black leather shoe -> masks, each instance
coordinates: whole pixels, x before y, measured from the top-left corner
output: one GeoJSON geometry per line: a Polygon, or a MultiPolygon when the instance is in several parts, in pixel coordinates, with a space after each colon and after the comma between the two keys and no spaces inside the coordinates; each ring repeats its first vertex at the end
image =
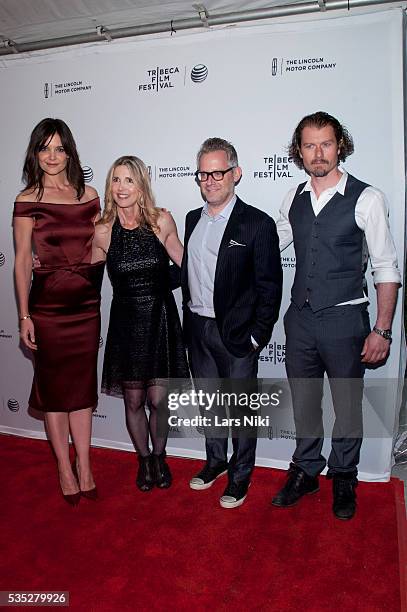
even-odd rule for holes
{"type": "Polygon", "coordinates": [[[339,473],[333,474],[333,511],[335,516],[339,519],[344,520],[348,520],[352,518],[356,511],[356,496],[355,489],[358,483],[358,482],[355,472],[349,473],[339,473]]]}
{"type": "Polygon", "coordinates": [[[197,490],[204,490],[210,488],[213,484],[217,478],[227,473],[227,463],[221,463],[213,467],[206,464],[203,469],[190,480],[190,488],[197,490]]]}
{"type": "Polygon", "coordinates": [[[150,491],[153,487],[155,483],[155,478],[153,461],[151,455],[145,457],[139,456],[138,458],[139,462],[139,467],[136,480],[137,487],[143,492],[150,491]]]}
{"type": "Polygon", "coordinates": [[[316,493],[319,489],[318,477],[312,477],[308,475],[300,468],[293,464],[291,464],[287,475],[287,481],[285,485],[272,500],[273,505],[281,507],[289,507],[295,505],[302,496],[309,494],[316,493]]]}
{"type": "Polygon", "coordinates": [[[162,454],[158,455],[152,454],[153,460],[155,476],[155,482],[158,488],[170,488],[172,481],[172,476],[168,465],[165,460],[166,454],[164,451],[162,454]]]}

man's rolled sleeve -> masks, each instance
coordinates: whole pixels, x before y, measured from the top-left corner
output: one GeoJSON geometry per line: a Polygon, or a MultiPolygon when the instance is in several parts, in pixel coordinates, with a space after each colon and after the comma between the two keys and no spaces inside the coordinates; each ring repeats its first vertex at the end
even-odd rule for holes
{"type": "Polygon", "coordinates": [[[382,283],[397,283],[401,285],[401,275],[398,266],[397,255],[393,239],[389,227],[387,206],[384,194],[379,190],[373,187],[367,187],[362,193],[358,200],[355,211],[355,217],[358,226],[364,231],[369,252],[371,267],[375,285],[382,283]]]}

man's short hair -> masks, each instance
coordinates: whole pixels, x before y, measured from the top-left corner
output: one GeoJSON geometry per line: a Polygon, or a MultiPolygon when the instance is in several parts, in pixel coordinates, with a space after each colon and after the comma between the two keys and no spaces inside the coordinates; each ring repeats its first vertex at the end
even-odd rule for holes
{"type": "Polygon", "coordinates": [[[217,137],[213,137],[204,141],[199,150],[197,156],[197,166],[199,169],[200,160],[203,155],[209,153],[216,151],[224,151],[227,156],[229,165],[232,167],[238,167],[238,158],[236,150],[233,145],[229,142],[223,139],[217,137]]]}
{"type": "Polygon", "coordinates": [[[329,125],[333,128],[338,145],[339,151],[338,160],[344,162],[348,156],[354,152],[354,146],[352,137],[349,133],[345,126],[340,123],[336,118],[323,111],[319,111],[306,116],[300,121],[295,130],[291,141],[288,147],[289,155],[299,169],[304,169],[303,161],[300,155],[301,139],[302,132],[305,127],[315,127],[320,129],[329,125]]]}

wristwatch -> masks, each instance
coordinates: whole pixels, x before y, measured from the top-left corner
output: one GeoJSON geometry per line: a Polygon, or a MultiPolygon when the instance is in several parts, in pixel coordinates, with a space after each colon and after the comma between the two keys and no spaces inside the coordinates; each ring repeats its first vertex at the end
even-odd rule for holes
{"type": "Polygon", "coordinates": [[[392,333],[391,329],[385,329],[385,330],[378,328],[375,325],[373,328],[373,331],[387,340],[392,340],[392,333]]]}

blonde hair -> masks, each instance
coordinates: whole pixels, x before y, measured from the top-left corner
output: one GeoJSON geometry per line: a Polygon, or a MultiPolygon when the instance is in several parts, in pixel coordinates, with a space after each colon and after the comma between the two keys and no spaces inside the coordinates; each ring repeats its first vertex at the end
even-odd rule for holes
{"type": "Polygon", "coordinates": [[[113,163],[107,174],[105,189],[104,208],[101,218],[99,222],[104,224],[114,222],[117,217],[117,206],[112,195],[112,178],[117,167],[122,166],[126,166],[135,182],[141,193],[138,203],[140,215],[140,226],[151,229],[156,232],[160,232],[157,222],[159,215],[159,211],[155,206],[155,199],[152,190],[149,172],[146,166],[142,160],[134,156],[122,156],[113,163]]]}

